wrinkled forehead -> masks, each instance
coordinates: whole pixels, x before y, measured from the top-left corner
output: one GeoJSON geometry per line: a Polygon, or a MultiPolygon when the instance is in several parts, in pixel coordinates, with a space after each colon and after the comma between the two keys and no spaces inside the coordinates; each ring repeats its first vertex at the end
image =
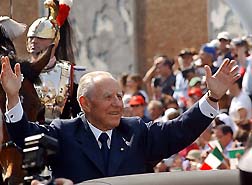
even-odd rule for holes
{"type": "Polygon", "coordinates": [[[101,89],[99,90],[108,91],[121,91],[121,88],[117,80],[111,76],[98,76],[93,79],[94,85],[94,87],[101,89]]]}
{"type": "Polygon", "coordinates": [[[86,74],[81,77],[79,85],[89,89],[88,91],[95,91],[92,93],[97,93],[95,92],[99,90],[100,92],[103,90],[107,90],[111,91],[116,89],[118,91],[119,88],[121,90],[119,83],[110,73],[102,71],[96,71],[94,72],[90,72],[86,74]]]}

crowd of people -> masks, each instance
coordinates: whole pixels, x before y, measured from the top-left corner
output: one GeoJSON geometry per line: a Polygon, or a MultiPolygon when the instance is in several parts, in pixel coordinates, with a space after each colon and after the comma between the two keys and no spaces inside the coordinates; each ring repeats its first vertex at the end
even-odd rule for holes
{"type": "Polygon", "coordinates": [[[198,52],[193,48],[185,48],[180,51],[177,56],[170,58],[165,55],[158,55],[153,58],[153,64],[148,70],[145,75],[135,74],[124,74],[119,80],[124,91],[123,102],[124,100],[124,116],[138,116],[147,121],[160,122],[174,119],[187,110],[203,96],[207,93],[208,88],[206,84],[204,71],[203,69],[204,65],[210,66],[211,72],[215,73],[223,62],[225,58],[236,61],[239,68],[240,78],[232,84],[224,95],[218,100],[219,110],[219,115],[214,119],[212,123],[200,137],[191,145],[170,158],[162,160],[152,169],[156,172],[161,171],[186,170],[197,170],[204,169],[203,165],[208,155],[218,146],[224,160],[214,169],[233,169],[237,167],[239,157],[244,153],[244,148],[249,135],[251,131],[252,113],[251,99],[252,95],[251,87],[252,77],[251,65],[252,61],[251,48],[251,37],[236,37],[232,38],[228,32],[224,31],[219,33],[215,39],[208,43],[202,44],[198,52]],[[131,77],[137,75],[137,80],[131,77]],[[237,156],[232,155],[236,150],[237,156]]]}
{"type": "MultiPolygon", "coordinates": [[[[99,71],[90,72],[82,76],[80,80],[77,94],[77,98],[83,114],[73,119],[54,119],[50,125],[40,125],[39,123],[29,122],[26,117],[19,96],[19,90],[22,84],[22,78],[20,65],[16,64],[13,72],[11,69],[9,58],[6,56],[1,58],[2,67],[0,79],[7,98],[6,107],[7,111],[5,115],[8,132],[15,143],[23,149],[25,146],[24,139],[29,136],[40,133],[43,133],[57,139],[59,143],[59,149],[56,155],[51,158],[48,162],[52,170],[52,175],[56,178],[66,178],[71,180],[76,183],[91,179],[104,177],[152,172],[155,166],[158,162],[175,154],[185,148],[197,139],[206,128],[208,128],[214,118],[218,113],[218,106],[217,102],[225,93],[232,84],[240,78],[238,71],[238,67],[235,61],[227,59],[223,62],[217,72],[212,75],[210,66],[204,66],[206,74],[206,82],[209,90],[207,94],[186,111],[177,118],[163,122],[144,122],[140,117],[124,117],[123,114],[124,105],[123,100],[123,93],[118,82],[109,72],[99,71]]],[[[141,95],[137,95],[137,98],[130,98],[129,104],[133,105],[138,101],[144,102],[141,95]]],[[[179,164],[179,159],[175,163],[179,164]]]]}

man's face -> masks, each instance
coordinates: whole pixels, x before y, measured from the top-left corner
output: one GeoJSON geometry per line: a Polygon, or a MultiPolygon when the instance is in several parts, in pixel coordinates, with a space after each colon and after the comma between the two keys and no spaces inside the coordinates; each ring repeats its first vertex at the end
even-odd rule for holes
{"type": "Polygon", "coordinates": [[[97,79],[96,78],[94,87],[92,88],[90,98],[89,97],[86,105],[88,108],[81,107],[84,109],[86,116],[87,119],[97,128],[104,131],[112,129],[118,126],[123,112],[123,109],[122,92],[119,85],[117,81],[111,78],[106,77],[106,78],[101,79],[97,79]]]}
{"type": "Polygon", "coordinates": [[[141,104],[137,104],[139,105],[133,105],[129,106],[131,107],[132,116],[136,116],[143,117],[144,115],[145,105],[141,104]]]}
{"type": "Polygon", "coordinates": [[[206,65],[210,65],[208,64],[212,63],[212,59],[211,55],[201,50],[199,53],[200,58],[202,62],[202,66],[206,65]]]}
{"type": "Polygon", "coordinates": [[[239,56],[244,56],[244,55],[246,52],[246,47],[241,45],[237,45],[234,49],[236,55],[237,54],[239,56]]]}
{"type": "Polygon", "coordinates": [[[158,74],[162,76],[167,76],[167,74],[170,74],[171,70],[168,65],[166,65],[164,64],[165,60],[165,58],[163,57],[157,57],[159,58],[155,59],[154,64],[155,62],[157,67],[156,70],[156,74],[158,74]]]}
{"type": "Polygon", "coordinates": [[[45,50],[45,49],[49,47],[49,45],[53,43],[52,39],[41,38],[35,37],[29,37],[27,43],[27,51],[33,55],[33,57],[35,57],[36,58],[40,52],[45,50]]]}
{"type": "Polygon", "coordinates": [[[154,120],[158,118],[162,115],[162,111],[163,112],[161,108],[152,104],[148,104],[150,105],[147,107],[149,113],[152,120],[154,120]]]}
{"type": "Polygon", "coordinates": [[[228,48],[227,47],[230,43],[230,41],[222,38],[220,39],[219,40],[220,44],[219,48],[220,46],[220,50],[224,50],[228,48]]]}
{"type": "Polygon", "coordinates": [[[192,66],[192,62],[193,60],[192,55],[188,54],[186,54],[181,57],[183,61],[182,66],[183,64],[183,69],[186,68],[188,68],[192,66]]]}
{"type": "Polygon", "coordinates": [[[160,62],[157,66],[157,70],[156,70],[159,75],[160,73],[160,75],[165,77],[166,76],[171,74],[171,70],[168,65],[165,65],[163,61],[161,64],[160,62]]]}
{"type": "Polygon", "coordinates": [[[230,134],[228,134],[224,135],[224,134],[221,130],[217,128],[215,131],[215,135],[218,140],[223,147],[225,148],[232,139],[230,136],[230,134]]]}
{"type": "Polygon", "coordinates": [[[128,78],[126,83],[126,87],[129,92],[133,91],[131,90],[136,91],[137,90],[138,84],[137,82],[133,80],[128,78]]]}

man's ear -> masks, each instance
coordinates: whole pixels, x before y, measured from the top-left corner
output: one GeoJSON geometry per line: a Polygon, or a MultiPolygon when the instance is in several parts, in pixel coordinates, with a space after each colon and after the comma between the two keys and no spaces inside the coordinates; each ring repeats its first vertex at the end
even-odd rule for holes
{"type": "Polygon", "coordinates": [[[79,99],[80,104],[84,112],[90,112],[90,102],[88,98],[84,96],[81,96],[79,99]]]}

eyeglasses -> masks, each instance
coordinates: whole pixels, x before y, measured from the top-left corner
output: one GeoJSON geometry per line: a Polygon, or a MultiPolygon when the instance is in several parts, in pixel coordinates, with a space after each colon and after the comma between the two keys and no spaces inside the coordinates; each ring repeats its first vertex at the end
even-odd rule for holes
{"type": "Polygon", "coordinates": [[[229,41],[223,38],[219,39],[220,42],[224,41],[222,42],[226,41],[225,42],[229,41]]]}

